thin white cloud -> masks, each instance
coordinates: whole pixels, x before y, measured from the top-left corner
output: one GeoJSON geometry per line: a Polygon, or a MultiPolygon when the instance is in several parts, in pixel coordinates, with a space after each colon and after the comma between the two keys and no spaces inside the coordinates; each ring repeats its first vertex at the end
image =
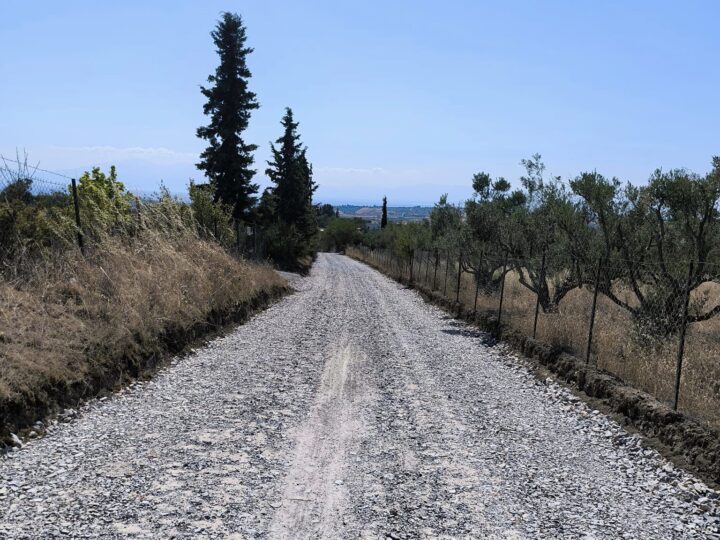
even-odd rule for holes
{"type": "Polygon", "coordinates": [[[316,172],[332,174],[345,174],[376,175],[385,175],[389,173],[389,171],[381,167],[365,168],[341,167],[319,167],[315,169],[316,172]]]}
{"type": "Polygon", "coordinates": [[[132,159],[137,159],[160,164],[190,164],[195,163],[198,159],[198,155],[194,153],[184,152],[180,152],[170,149],[162,147],[118,147],[106,145],[107,146],[61,147],[50,147],[53,151],[68,154],[72,154],[78,157],[83,156],[84,160],[89,162],[108,161],[118,161],[132,159]]]}

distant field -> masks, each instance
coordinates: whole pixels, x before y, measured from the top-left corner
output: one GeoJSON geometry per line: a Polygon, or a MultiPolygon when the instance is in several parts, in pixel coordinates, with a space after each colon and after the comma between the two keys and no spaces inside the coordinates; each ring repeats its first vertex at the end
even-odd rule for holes
{"type": "MultiPolygon", "coordinates": [[[[413,207],[388,207],[388,219],[392,221],[421,221],[429,217],[432,207],[415,206],[413,207]]],[[[382,210],[382,206],[367,206],[345,205],[340,205],[335,207],[339,209],[341,217],[355,217],[365,219],[369,221],[380,221],[382,210]]]]}

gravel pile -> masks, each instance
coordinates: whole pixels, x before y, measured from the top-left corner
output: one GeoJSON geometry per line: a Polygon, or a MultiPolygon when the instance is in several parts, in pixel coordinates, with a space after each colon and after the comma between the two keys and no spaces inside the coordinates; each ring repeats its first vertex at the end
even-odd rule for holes
{"type": "Polygon", "coordinates": [[[0,459],[0,537],[15,538],[156,538],[437,538],[720,538],[720,499],[717,492],[672,465],[608,417],[593,410],[551,380],[539,381],[510,352],[423,302],[419,296],[357,262],[338,255],[320,255],[310,277],[293,280],[299,291],[226,336],[175,362],[149,382],[135,384],[112,398],[95,401],[77,411],[67,411],[56,424],[36,426],[46,433],[0,459]]]}

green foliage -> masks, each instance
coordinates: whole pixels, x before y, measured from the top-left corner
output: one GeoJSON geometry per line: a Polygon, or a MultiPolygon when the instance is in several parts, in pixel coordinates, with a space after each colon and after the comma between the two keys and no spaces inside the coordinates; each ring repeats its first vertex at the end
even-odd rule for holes
{"type": "Polygon", "coordinates": [[[196,184],[191,181],[189,185],[189,192],[192,212],[197,224],[198,232],[204,238],[214,237],[217,241],[228,245],[234,242],[236,233],[232,213],[232,207],[221,202],[213,203],[213,190],[210,184],[196,184]]]}
{"type": "Polygon", "coordinates": [[[210,116],[210,124],[197,129],[197,136],[208,141],[208,146],[202,154],[198,168],[204,171],[214,188],[214,199],[233,207],[233,213],[236,218],[248,220],[255,201],[258,185],[251,182],[256,171],[251,168],[254,162],[252,154],[258,146],[244,142],[242,134],[248,127],[251,112],[259,107],[255,94],[248,89],[248,82],[252,75],[247,66],[246,58],[254,50],[246,46],[246,30],[239,15],[225,12],[211,35],[221,61],[214,74],[208,77],[209,87],[201,87],[201,91],[207,100],[203,108],[204,114],[210,116]]]}
{"type": "Polygon", "coordinates": [[[387,225],[388,221],[387,210],[387,197],[385,196],[383,197],[382,208],[382,212],[380,226],[384,229],[387,225]]]}
{"type": "Polygon", "coordinates": [[[115,166],[111,166],[109,174],[103,173],[99,167],[94,167],[91,172],[86,172],[79,178],[77,186],[78,193],[81,204],[81,218],[84,231],[97,236],[107,233],[125,230],[132,222],[132,218],[130,210],[134,200],[134,196],[126,191],[123,183],[118,180],[115,166]]]}
{"type": "Polygon", "coordinates": [[[333,206],[329,204],[325,204],[316,206],[317,217],[317,221],[318,227],[323,228],[327,227],[329,223],[332,218],[337,217],[336,212],[333,206]]]}
{"type": "Polygon", "coordinates": [[[679,330],[687,286],[689,262],[693,262],[693,271],[689,278],[691,295],[689,322],[700,322],[720,314],[720,303],[711,305],[709,295],[700,293],[702,285],[711,282],[720,283],[720,158],[713,158],[711,171],[703,176],[681,169],[653,172],[646,186],[624,185],[615,178],[609,179],[595,171],[582,173],[567,184],[559,177],[545,177],[546,168],[539,153],[521,162],[527,171],[519,180],[522,188],[513,190],[509,181],[479,171],[471,180],[475,195],[465,203],[464,211],[448,203],[446,195],[442,196],[432,211],[428,233],[411,224],[397,224],[382,230],[368,232],[361,242],[372,248],[392,249],[397,256],[404,257],[414,249],[429,249],[438,252],[462,253],[464,270],[474,273],[486,289],[499,282],[503,260],[519,277],[519,283],[537,294],[544,312],[556,312],[563,299],[576,288],[594,285],[598,259],[603,259],[599,291],[633,316],[639,336],[665,337],[679,330]]]}
{"type": "Polygon", "coordinates": [[[394,235],[392,249],[400,258],[411,258],[414,252],[420,249],[425,249],[430,245],[431,237],[430,227],[425,222],[412,222],[391,228],[394,235]]]}
{"type": "Polygon", "coordinates": [[[437,249],[450,250],[456,250],[459,248],[461,237],[462,212],[460,208],[448,203],[447,198],[447,194],[443,194],[435,205],[430,215],[430,234],[433,247],[437,249]]]}
{"type": "Polygon", "coordinates": [[[298,252],[300,257],[313,253],[318,227],[318,218],[317,211],[312,202],[312,196],[317,187],[313,180],[312,167],[307,158],[307,148],[302,145],[297,129],[298,123],[294,121],[292,110],[288,107],[282,119],[283,133],[276,141],[277,147],[271,143],[272,160],[268,162],[267,175],[275,185],[271,190],[264,193],[258,212],[260,219],[271,225],[272,231],[267,232],[271,246],[268,252],[273,259],[284,268],[292,268],[297,263],[287,264],[298,252]],[[287,238],[276,237],[281,233],[286,233],[291,236],[287,238]],[[282,253],[281,246],[285,246],[290,252],[282,253]]]}
{"type": "Polygon", "coordinates": [[[255,209],[255,222],[265,229],[269,227],[277,222],[277,209],[276,198],[274,194],[273,189],[268,187],[264,189],[258,204],[255,209]]]}
{"type": "MultiPolygon", "coordinates": [[[[624,186],[616,179],[608,180],[596,173],[582,173],[570,185],[581,199],[582,211],[590,217],[594,239],[591,245],[599,245],[606,261],[602,292],[614,302],[630,312],[646,333],[664,336],[677,331],[682,317],[689,261],[693,261],[694,269],[690,279],[690,291],[696,290],[706,282],[720,283],[720,224],[718,220],[718,203],[720,199],[720,159],[714,157],[712,171],[703,177],[680,168],[666,172],[657,169],[652,175],[647,186],[638,187],[628,184],[624,186]],[[617,294],[610,285],[622,281],[632,293],[632,301],[617,294]]],[[[691,306],[690,323],[706,320],[720,313],[720,304],[707,306],[707,296],[697,295],[691,306]]]]}
{"type": "Polygon", "coordinates": [[[295,224],[300,231],[305,224],[315,186],[312,180],[312,169],[307,160],[306,151],[301,142],[297,129],[299,124],[294,120],[291,108],[286,108],[286,112],[282,119],[283,133],[276,141],[277,147],[271,143],[272,160],[268,162],[267,175],[274,184],[273,193],[275,200],[275,209],[279,222],[286,224],[295,224]]]}
{"type": "Polygon", "coordinates": [[[293,224],[278,223],[269,227],[265,232],[265,243],[267,255],[281,268],[290,271],[296,271],[304,269],[303,259],[312,257],[315,246],[309,243],[302,232],[298,230],[297,226],[293,224]]]}
{"type": "Polygon", "coordinates": [[[72,236],[75,230],[74,224],[70,219],[69,209],[71,202],[68,193],[59,193],[51,195],[33,195],[32,190],[33,179],[25,177],[11,179],[0,192],[0,257],[5,261],[10,261],[21,254],[41,248],[57,245],[63,246],[72,241],[72,236]]]}
{"type": "Polygon", "coordinates": [[[348,246],[356,244],[362,239],[364,225],[363,220],[331,217],[327,225],[320,236],[320,249],[324,251],[344,251],[348,246]]]}

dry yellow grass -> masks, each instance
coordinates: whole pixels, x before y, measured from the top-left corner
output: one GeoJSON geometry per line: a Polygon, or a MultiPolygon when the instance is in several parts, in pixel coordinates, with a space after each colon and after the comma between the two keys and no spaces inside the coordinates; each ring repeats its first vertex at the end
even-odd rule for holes
{"type": "Polygon", "coordinates": [[[168,236],[147,231],[141,241],[116,241],[109,239],[86,260],[76,253],[67,252],[19,273],[23,278],[0,278],[0,418],[11,424],[23,415],[32,416],[58,401],[83,394],[82,386],[87,383],[90,395],[99,385],[107,387],[129,375],[136,376],[158,360],[147,361],[147,357],[183,343],[183,335],[215,323],[262,295],[275,295],[287,283],[269,267],[237,260],[216,244],[188,235],[168,236]]]}
{"type": "MultiPolygon", "coordinates": [[[[632,319],[627,312],[602,295],[599,295],[590,361],[661,400],[670,403],[673,399],[678,340],[677,336],[661,341],[638,340],[632,319]]],[[[679,410],[716,428],[720,428],[720,317],[709,321],[689,325],[686,342],[680,391],[679,410]]],[[[561,302],[557,313],[544,313],[540,309],[536,339],[559,347],[581,358],[585,357],[593,292],[588,288],[572,290],[561,302]]],[[[509,273],[506,279],[502,318],[505,323],[527,335],[532,335],[536,296],[519,283],[517,274],[509,273]]],[[[466,309],[474,307],[475,285],[471,274],[463,274],[461,280],[460,301],[466,309]]],[[[499,299],[498,293],[486,294],[481,290],[478,300],[478,311],[497,311],[499,299]]],[[[450,265],[446,296],[454,300],[456,296],[457,266],[450,265]]],[[[431,288],[434,269],[432,265],[426,282],[425,264],[415,272],[415,280],[431,288]]],[[[709,293],[709,305],[714,305],[720,297],[720,286],[708,285],[697,294],[709,293]]],[[[445,272],[444,261],[440,261],[435,289],[443,292],[445,272]]],[[[389,274],[397,276],[401,273],[397,267],[383,268],[389,274]]],[[[359,250],[352,254],[360,258],[365,257],[359,250]]],[[[403,277],[409,277],[406,269],[403,277]]]]}

